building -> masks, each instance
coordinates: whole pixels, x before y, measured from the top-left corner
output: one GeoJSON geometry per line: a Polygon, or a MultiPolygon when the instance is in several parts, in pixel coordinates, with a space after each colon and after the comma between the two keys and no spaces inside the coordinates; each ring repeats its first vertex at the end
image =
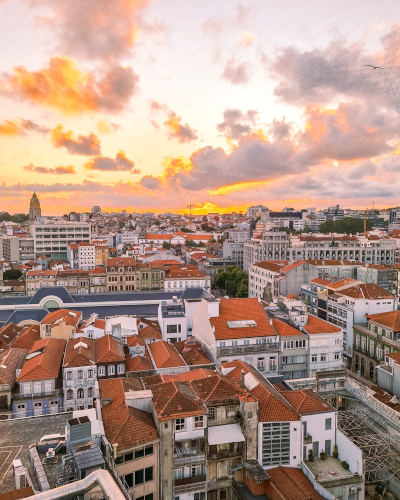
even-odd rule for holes
{"type": "MultiPolygon", "coordinates": [[[[136,379],[100,380],[99,385],[100,396],[103,401],[109,401],[108,405],[104,405],[101,409],[107,447],[110,457],[116,465],[118,473],[123,480],[125,486],[136,499],[142,498],[148,500],[158,500],[161,488],[160,481],[161,468],[160,459],[160,439],[152,416],[151,391],[144,390],[142,383],[136,379]]],[[[168,483],[173,483],[171,475],[168,483]]]]}
{"type": "Polygon", "coordinates": [[[28,271],[26,277],[26,291],[27,295],[34,295],[40,288],[47,287],[53,287],[55,286],[57,271],[49,270],[42,271],[28,271]]]}
{"type": "Polygon", "coordinates": [[[65,411],[81,410],[93,408],[94,403],[94,399],[97,395],[96,340],[91,338],[78,337],[67,342],[63,362],[63,385],[64,399],[63,403],[65,411]]]}
{"type": "Polygon", "coordinates": [[[269,301],[269,302],[282,296],[293,294],[301,294],[301,288],[303,284],[318,276],[319,272],[315,266],[302,261],[291,263],[287,261],[262,261],[252,265],[249,269],[249,297],[255,297],[269,301]]]}
{"type": "Polygon", "coordinates": [[[255,237],[244,243],[244,271],[247,272],[252,264],[265,260],[287,260],[291,261],[328,260],[349,260],[366,264],[384,264],[391,265],[395,264],[396,243],[393,239],[362,235],[350,236],[290,236],[285,232],[276,230],[264,233],[261,237],[255,237]]]}
{"type": "Polygon", "coordinates": [[[249,298],[247,299],[223,299],[219,302],[213,303],[202,300],[194,311],[193,318],[193,335],[201,342],[203,350],[213,362],[222,363],[236,359],[240,359],[266,374],[276,374],[278,366],[278,355],[280,348],[278,336],[258,299],[249,298]]]}
{"type": "Polygon", "coordinates": [[[12,409],[14,418],[37,416],[45,414],[58,413],[62,405],[62,362],[66,341],[62,339],[52,338],[44,338],[34,343],[17,378],[18,389],[13,396],[13,400],[12,409]]]}
{"type": "Polygon", "coordinates": [[[97,266],[89,272],[89,293],[93,294],[94,293],[107,293],[107,275],[106,268],[99,266],[97,266]]]}
{"type": "Polygon", "coordinates": [[[107,262],[108,254],[108,242],[105,238],[101,240],[93,240],[92,242],[95,248],[95,260],[96,266],[105,266],[107,262]]]}
{"type": "Polygon", "coordinates": [[[400,352],[400,312],[396,310],[389,312],[366,315],[366,324],[354,323],[353,327],[354,333],[354,352],[351,369],[361,376],[377,382],[377,367],[382,364],[391,365],[391,359],[398,359],[396,353],[400,352]],[[393,357],[388,356],[393,355],[393,357]]]}
{"type": "Polygon", "coordinates": [[[95,245],[87,242],[80,242],[77,244],[78,248],[78,268],[82,270],[88,270],[92,269],[96,267],[96,249],[95,245]]]}
{"type": "Polygon", "coordinates": [[[135,258],[122,257],[108,258],[106,270],[107,274],[107,287],[108,291],[117,291],[121,292],[126,291],[132,291],[140,289],[140,282],[137,278],[136,267],[136,262],[135,258]]]}
{"type": "Polygon", "coordinates": [[[75,269],[73,270],[63,270],[57,271],[55,283],[55,286],[60,287],[64,287],[70,294],[77,295],[87,295],[90,290],[90,274],[88,270],[75,269]]]}
{"type": "Polygon", "coordinates": [[[140,263],[136,265],[136,270],[138,274],[139,285],[139,289],[143,291],[149,290],[163,290],[164,288],[165,271],[163,265],[153,265],[150,263],[140,263]]]}
{"type": "Polygon", "coordinates": [[[73,242],[91,242],[91,225],[85,222],[84,223],[68,221],[59,221],[47,220],[44,222],[34,222],[31,226],[30,230],[34,241],[34,251],[36,257],[42,256],[46,256],[48,261],[53,259],[58,260],[67,260],[67,244],[73,242]]]}
{"type": "Polygon", "coordinates": [[[27,349],[11,348],[0,351],[0,411],[6,411],[11,409],[12,392],[16,383],[17,371],[21,369],[29,352],[27,349]]]}
{"type": "Polygon", "coordinates": [[[164,288],[166,291],[177,290],[182,290],[189,288],[199,287],[208,292],[211,290],[211,278],[192,264],[184,265],[172,262],[171,265],[165,266],[164,288]]]}
{"type": "Polygon", "coordinates": [[[243,261],[244,245],[244,241],[236,241],[230,238],[223,241],[223,259],[229,259],[232,263],[232,264],[243,269],[243,261]]]}
{"type": "Polygon", "coordinates": [[[101,207],[99,206],[94,206],[91,208],[91,212],[93,215],[101,213],[101,207]]]}
{"type": "Polygon", "coordinates": [[[305,378],[309,376],[308,363],[309,338],[308,334],[278,319],[273,319],[272,324],[279,337],[280,343],[280,347],[278,371],[280,375],[283,375],[283,380],[292,379],[305,378]]]}
{"type": "Polygon", "coordinates": [[[109,335],[105,335],[96,341],[96,354],[97,374],[98,380],[104,380],[110,378],[124,377],[126,372],[125,367],[125,356],[123,346],[121,341],[109,335]]]}
{"type": "Polygon", "coordinates": [[[399,273],[398,269],[384,264],[369,264],[357,268],[357,280],[366,283],[373,283],[390,292],[395,295],[398,295],[399,286],[398,273],[399,273]]]}
{"type": "Polygon", "coordinates": [[[19,263],[23,264],[30,261],[34,261],[34,251],[33,238],[25,236],[4,236],[0,238],[0,257],[8,262],[13,263],[19,263]]]}
{"type": "Polygon", "coordinates": [[[251,206],[247,208],[246,212],[246,216],[249,217],[255,218],[260,216],[263,212],[267,212],[269,210],[268,207],[261,205],[257,205],[255,206],[251,206]]]}
{"type": "Polygon", "coordinates": [[[65,309],[58,309],[58,310],[51,312],[44,317],[41,322],[40,329],[41,338],[44,339],[48,338],[68,340],[74,338],[75,333],[82,318],[82,313],[78,311],[73,311],[65,309]]]}
{"type": "Polygon", "coordinates": [[[176,296],[173,299],[168,301],[166,300],[162,301],[158,309],[158,322],[162,335],[162,339],[169,342],[175,342],[185,340],[188,334],[187,318],[185,306],[182,300],[178,300],[176,296]]]}
{"type": "Polygon", "coordinates": [[[36,222],[37,220],[41,218],[41,209],[39,200],[37,195],[35,191],[34,192],[30,200],[29,215],[29,222],[32,223],[36,222]]]}

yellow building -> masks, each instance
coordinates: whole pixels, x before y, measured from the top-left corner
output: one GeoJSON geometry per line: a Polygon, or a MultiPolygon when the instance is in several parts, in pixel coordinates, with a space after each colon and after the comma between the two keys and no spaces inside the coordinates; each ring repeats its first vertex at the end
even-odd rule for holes
{"type": "Polygon", "coordinates": [[[68,340],[75,337],[74,336],[82,317],[82,313],[77,311],[73,311],[65,309],[61,309],[50,313],[41,321],[40,332],[41,339],[48,338],[52,338],[68,340]]]}

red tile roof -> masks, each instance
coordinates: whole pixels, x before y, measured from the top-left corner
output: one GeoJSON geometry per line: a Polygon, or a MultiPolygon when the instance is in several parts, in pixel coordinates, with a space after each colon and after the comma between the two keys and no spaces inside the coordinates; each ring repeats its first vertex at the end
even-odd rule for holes
{"type": "Polygon", "coordinates": [[[24,328],[23,329],[20,334],[13,343],[13,348],[26,349],[30,350],[33,346],[36,341],[40,340],[40,325],[32,325],[24,328]]]}
{"type": "Polygon", "coordinates": [[[78,311],[74,311],[65,309],[60,309],[55,311],[54,311],[45,316],[45,317],[41,322],[41,324],[49,324],[53,327],[61,321],[65,322],[68,325],[77,326],[82,315],[82,313],[78,311]]]}
{"type": "Polygon", "coordinates": [[[332,284],[332,280],[330,279],[326,280],[318,277],[318,278],[311,279],[310,282],[317,285],[328,286],[332,284]]]}
{"type": "Polygon", "coordinates": [[[308,390],[292,390],[280,391],[280,393],[289,403],[300,415],[305,415],[317,413],[330,412],[336,411],[335,408],[330,405],[322,398],[316,393],[310,389],[308,390]]]}
{"type": "Polygon", "coordinates": [[[25,359],[29,352],[27,349],[19,349],[14,347],[0,352],[0,384],[9,384],[13,386],[16,380],[16,370],[22,368],[24,363],[25,359]]]}
{"type": "Polygon", "coordinates": [[[301,469],[292,468],[279,466],[268,470],[269,479],[270,486],[266,488],[269,493],[269,487],[273,487],[274,490],[279,493],[280,498],[287,500],[323,500],[323,497],[315,490],[313,486],[304,474],[301,469]]]}
{"type": "Polygon", "coordinates": [[[66,349],[64,357],[63,367],[66,368],[85,366],[94,366],[96,361],[96,340],[94,339],[83,337],[79,337],[74,339],[69,340],[67,343],[66,349]],[[82,344],[78,347],[75,347],[79,344],[82,344]]]}
{"type": "Polygon", "coordinates": [[[342,290],[340,290],[340,294],[348,296],[352,298],[363,298],[372,300],[381,299],[392,299],[395,297],[391,293],[379,286],[372,283],[364,283],[342,290]]]}
{"type": "Polygon", "coordinates": [[[353,283],[357,283],[357,280],[349,278],[348,278],[337,281],[331,282],[328,286],[328,288],[338,290],[343,287],[346,286],[347,286],[353,283]]]}
{"type": "Polygon", "coordinates": [[[47,270],[43,270],[39,271],[28,271],[27,276],[30,277],[42,276],[47,277],[54,277],[57,275],[57,271],[47,270]]]}
{"type": "Polygon", "coordinates": [[[392,311],[370,315],[366,315],[367,318],[373,322],[374,322],[391,329],[395,332],[400,332],[400,311],[396,310],[397,311],[392,311]]]}
{"type": "Polygon", "coordinates": [[[143,390],[140,383],[137,379],[127,378],[99,380],[99,388],[101,400],[110,399],[111,403],[103,406],[102,411],[105,434],[110,444],[117,444],[117,451],[128,450],[158,440],[158,434],[151,414],[146,412],[126,405],[125,400],[125,392],[143,390]]]}
{"type": "Polygon", "coordinates": [[[240,388],[236,381],[227,377],[224,377],[219,374],[215,374],[212,376],[197,380],[192,381],[191,385],[202,401],[208,405],[218,404],[232,402],[238,402],[238,396],[240,395],[247,396],[248,391],[240,388]]]}
{"type": "Polygon", "coordinates": [[[145,339],[140,337],[136,335],[128,337],[127,344],[124,348],[126,363],[126,372],[134,371],[153,370],[154,368],[151,361],[150,357],[146,348],[144,350],[144,355],[134,354],[131,355],[130,352],[129,347],[139,346],[146,347],[145,339]]]}
{"type": "Polygon", "coordinates": [[[151,386],[156,385],[167,382],[176,381],[181,382],[186,381],[190,381],[202,379],[216,374],[216,371],[202,368],[198,369],[192,370],[191,371],[178,374],[173,374],[169,375],[163,374],[159,374],[142,378],[143,383],[146,388],[151,388],[151,386]]]}
{"type": "Polygon", "coordinates": [[[0,349],[7,349],[13,342],[18,336],[23,329],[24,328],[13,323],[10,323],[0,328],[0,349]]]}
{"type": "Polygon", "coordinates": [[[157,368],[165,368],[185,366],[186,364],[173,345],[161,340],[151,343],[148,347],[152,356],[155,364],[157,368]]]}
{"type": "Polygon", "coordinates": [[[104,274],[106,273],[106,269],[105,268],[101,266],[98,266],[96,267],[90,271],[90,274],[104,274]]]}
{"type": "Polygon", "coordinates": [[[117,267],[121,265],[125,267],[135,267],[136,263],[136,259],[133,257],[116,257],[114,258],[108,258],[107,261],[107,267],[117,267]]]}
{"type": "Polygon", "coordinates": [[[180,354],[185,361],[187,365],[203,365],[212,364],[212,362],[206,354],[201,348],[201,344],[193,338],[182,341],[174,343],[174,347],[180,354]]]}
{"type": "Polygon", "coordinates": [[[303,333],[292,326],[287,324],[282,321],[278,319],[272,319],[273,327],[274,327],[276,331],[279,336],[287,336],[302,335],[303,333]]]}
{"type": "Polygon", "coordinates": [[[96,343],[96,359],[97,363],[120,362],[125,360],[124,350],[121,342],[117,340],[110,335],[106,335],[99,338],[96,343]]]}
{"type": "Polygon", "coordinates": [[[154,409],[159,420],[168,420],[178,418],[182,418],[190,416],[205,415],[206,409],[198,396],[191,386],[191,382],[168,382],[150,387],[153,393],[153,401],[154,409]]]}
{"type": "Polygon", "coordinates": [[[330,323],[310,314],[309,313],[307,324],[302,326],[306,333],[311,334],[323,334],[338,333],[342,331],[342,329],[330,323]]]}
{"type": "Polygon", "coordinates": [[[271,260],[273,261],[261,261],[254,264],[256,267],[273,272],[278,273],[287,265],[288,265],[289,261],[287,260],[281,260],[275,261],[271,260]]]}
{"type": "Polygon", "coordinates": [[[257,298],[245,298],[241,299],[221,299],[219,307],[219,317],[214,317],[210,318],[210,323],[215,329],[215,338],[218,340],[242,338],[262,337],[269,336],[276,336],[275,332],[262,306],[259,302],[257,298]],[[254,320],[258,326],[249,327],[229,328],[227,321],[242,321],[245,320],[254,320]]]}
{"type": "Polygon", "coordinates": [[[49,379],[58,377],[61,367],[66,341],[62,339],[47,338],[35,342],[29,354],[38,352],[39,354],[25,361],[21,371],[17,379],[18,382],[29,380],[49,379]]]}

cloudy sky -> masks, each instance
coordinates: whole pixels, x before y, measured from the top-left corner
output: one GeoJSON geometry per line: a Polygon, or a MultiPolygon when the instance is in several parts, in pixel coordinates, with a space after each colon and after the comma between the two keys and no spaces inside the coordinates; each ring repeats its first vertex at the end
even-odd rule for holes
{"type": "Polygon", "coordinates": [[[32,190],[37,189],[44,214],[62,214],[71,210],[87,210],[94,204],[110,210],[186,211],[187,203],[195,204],[197,212],[243,210],[250,204],[262,203],[272,208],[340,205],[357,208],[400,205],[400,3],[396,0],[328,0],[218,0],[0,0],[0,210],[26,213],[32,190]]]}

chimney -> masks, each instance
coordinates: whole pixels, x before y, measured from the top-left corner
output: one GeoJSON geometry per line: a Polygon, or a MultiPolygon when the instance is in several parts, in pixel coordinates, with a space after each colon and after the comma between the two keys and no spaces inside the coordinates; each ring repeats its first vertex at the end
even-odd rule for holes
{"type": "Polygon", "coordinates": [[[112,445],[113,449],[113,453],[114,461],[117,457],[117,451],[118,443],[114,443],[112,445]]]}
{"type": "Polygon", "coordinates": [[[243,390],[245,387],[245,372],[242,368],[241,372],[240,381],[240,386],[243,390]]]}

